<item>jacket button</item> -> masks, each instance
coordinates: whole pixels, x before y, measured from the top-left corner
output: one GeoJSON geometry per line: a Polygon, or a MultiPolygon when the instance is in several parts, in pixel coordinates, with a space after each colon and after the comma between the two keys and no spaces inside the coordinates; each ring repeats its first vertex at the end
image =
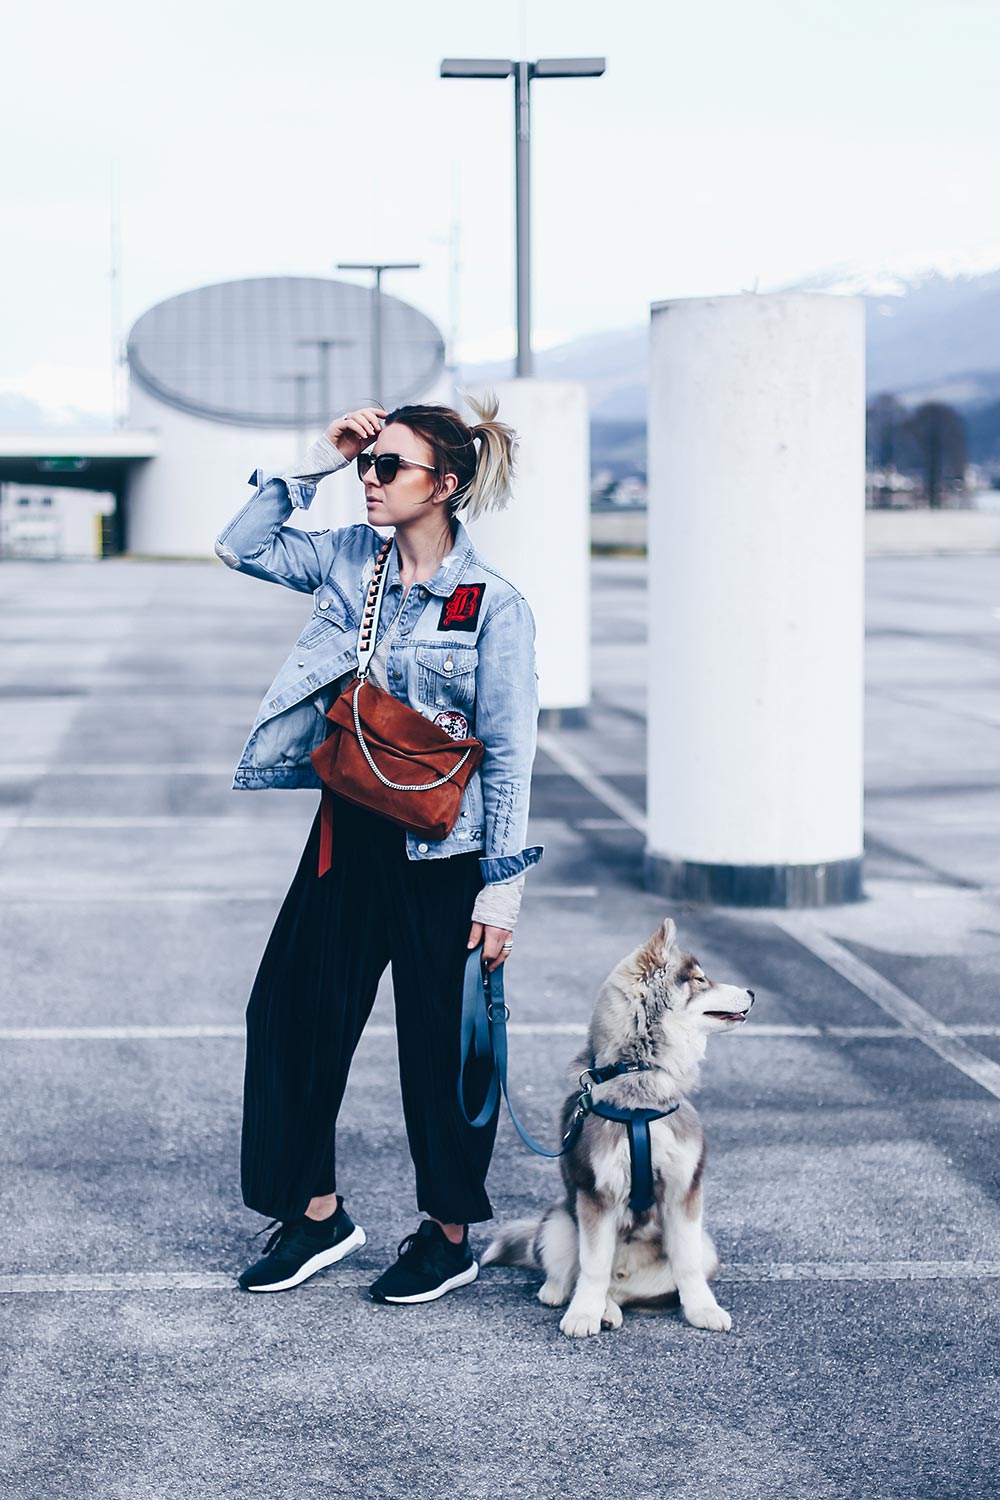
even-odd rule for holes
{"type": "Polygon", "coordinates": [[[425,843],[421,843],[417,845],[418,849],[418,852],[425,855],[428,851],[428,845],[425,843]]]}
{"type": "Polygon", "coordinates": [[[420,588],[418,592],[418,597],[425,600],[428,596],[428,592],[425,588],[420,588]]]}
{"type": "Polygon", "coordinates": [[[319,607],[320,609],[325,610],[329,608],[329,600],[324,600],[320,602],[319,607]]]}
{"type": "Polygon", "coordinates": [[[453,663],[450,659],[445,661],[444,666],[445,672],[451,672],[453,669],[453,663]]]}
{"type": "Polygon", "coordinates": [[[305,662],[301,660],[296,663],[300,667],[304,667],[305,663],[305,662]]]}

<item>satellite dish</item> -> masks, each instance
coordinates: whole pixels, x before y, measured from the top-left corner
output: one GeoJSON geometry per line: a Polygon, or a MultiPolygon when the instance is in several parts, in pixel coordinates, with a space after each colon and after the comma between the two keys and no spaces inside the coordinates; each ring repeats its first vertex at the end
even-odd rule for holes
{"type": "Polygon", "coordinates": [[[373,390],[372,289],[324,278],[264,277],[209,285],[162,301],[140,317],[129,334],[127,356],[132,378],[157,400],[205,419],[242,426],[300,428],[325,426],[333,416],[360,405],[378,403],[389,409],[422,397],[444,367],[444,341],[434,323],[411,304],[381,293],[382,391],[373,390]]]}

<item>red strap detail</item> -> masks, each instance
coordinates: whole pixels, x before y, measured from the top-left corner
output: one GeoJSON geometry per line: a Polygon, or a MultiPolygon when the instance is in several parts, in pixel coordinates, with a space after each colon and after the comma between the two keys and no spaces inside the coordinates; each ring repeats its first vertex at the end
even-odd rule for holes
{"type": "Polygon", "coordinates": [[[331,867],[332,861],[333,812],[333,796],[330,790],[324,786],[321,796],[321,811],[318,876],[323,877],[331,867]]]}

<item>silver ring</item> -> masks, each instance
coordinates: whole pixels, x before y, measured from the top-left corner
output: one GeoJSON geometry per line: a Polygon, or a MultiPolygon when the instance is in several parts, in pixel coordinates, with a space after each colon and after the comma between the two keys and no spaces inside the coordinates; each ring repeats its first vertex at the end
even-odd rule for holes
{"type": "Polygon", "coordinates": [[[513,941],[509,940],[501,945],[501,951],[510,951],[513,947],[513,941]]]}

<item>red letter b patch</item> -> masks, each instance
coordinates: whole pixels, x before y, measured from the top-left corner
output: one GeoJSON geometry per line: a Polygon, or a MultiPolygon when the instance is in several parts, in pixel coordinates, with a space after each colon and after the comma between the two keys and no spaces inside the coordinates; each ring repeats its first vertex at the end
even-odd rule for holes
{"type": "Polygon", "coordinates": [[[458,586],[449,598],[444,601],[438,625],[439,630],[454,630],[475,631],[485,590],[485,584],[477,583],[458,586]]]}

